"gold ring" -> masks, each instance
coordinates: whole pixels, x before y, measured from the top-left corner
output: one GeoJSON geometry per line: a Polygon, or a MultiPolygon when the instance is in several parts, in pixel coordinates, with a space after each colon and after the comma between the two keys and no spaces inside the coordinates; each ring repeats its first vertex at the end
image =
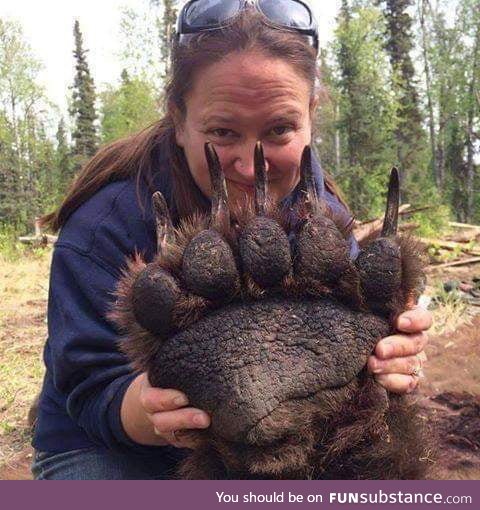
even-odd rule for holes
{"type": "Polygon", "coordinates": [[[424,361],[426,361],[426,356],[424,352],[420,353],[415,356],[418,362],[417,366],[412,370],[411,375],[418,378],[422,378],[425,377],[423,369],[424,361]]]}
{"type": "Polygon", "coordinates": [[[422,368],[419,366],[417,366],[411,373],[412,376],[420,378],[424,377],[424,373],[422,368]]]}

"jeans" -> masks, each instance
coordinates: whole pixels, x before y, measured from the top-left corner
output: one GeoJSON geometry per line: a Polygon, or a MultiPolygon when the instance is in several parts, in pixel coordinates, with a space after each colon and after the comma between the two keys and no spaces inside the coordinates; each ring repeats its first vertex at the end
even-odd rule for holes
{"type": "Polygon", "coordinates": [[[175,470],[180,459],[182,452],[171,447],[162,448],[162,454],[157,453],[150,455],[135,455],[116,452],[96,447],[92,447],[59,453],[36,452],[32,466],[32,472],[35,479],[40,480],[147,480],[170,479],[175,478],[175,470]]]}

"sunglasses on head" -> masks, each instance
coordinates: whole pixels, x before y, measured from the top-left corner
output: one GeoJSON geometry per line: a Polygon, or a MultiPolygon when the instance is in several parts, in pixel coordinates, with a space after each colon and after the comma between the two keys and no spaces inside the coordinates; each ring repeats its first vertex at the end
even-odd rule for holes
{"type": "Polygon", "coordinates": [[[255,7],[268,21],[270,25],[279,28],[295,31],[308,37],[313,47],[318,51],[319,44],[317,23],[309,6],[301,0],[189,0],[181,10],[178,17],[176,35],[179,42],[186,41],[186,36],[212,30],[223,28],[229,25],[238,13],[250,6],[255,7]]]}

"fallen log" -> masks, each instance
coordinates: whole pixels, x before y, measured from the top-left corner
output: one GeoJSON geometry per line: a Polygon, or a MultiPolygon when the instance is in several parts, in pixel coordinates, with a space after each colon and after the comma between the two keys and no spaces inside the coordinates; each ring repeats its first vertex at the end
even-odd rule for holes
{"type": "Polygon", "coordinates": [[[40,234],[42,235],[26,236],[20,236],[18,239],[20,243],[26,244],[30,244],[40,246],[45,246],[53,244],[57,241],[58,237],[46,234],[40,234]]]}
{"type": "Polygon", "coordinates": [[[416,213],[425,211],[433,208],[433,206],[422,206],[424,207],[420,207],[413,209],[409,209],[399,213],[402,215],[411,215],[416,213]]]}
{"type": "MultiPolygon", "coordinates": [[[[355,221],[356,226],[357,225],[366,225],[372,223],[381,222],[383,225],[383,218],[380,218],[376,217],[378,218],[373,218],[368,220],[362,221],[355,221]]],[[[406,211],[412,206],[409,204],[404,204],[399,207],[399,215],[406,214],[406,211]]]]}
{"type": "MultiPolygon", "coordinates": [[[[378,220],[378,224],[377,222],[364,225],[362,224],[354,226],[353,232],[355,237],[361,246],[370,241],[378,237],[382,229],[383,225],[383,220],[378,220]]],[[[410,223],[401,224],[398,228],[400,232],[407,232],[412,231],[420,227],[417,223],[410,222],[410,223]]]]}
{"type": "Polygon", "coordinates": [[[412,231],[417,229],[421,227],[420,226],[418,223],[412,222],[408,222],[410,223],[404,223],[399,226],[399,230],[403,232],[404,231],[412,231]]]}
{"type": "MultiPolygon", "coordinates": [[[[374,218],[363,222],[357,221],[354,222],[353,232],[355,237],[361,246],[379,235],[383,227],[383,218],[374,218]]],[[[400,231],[404,231],[413,230],[414,228],[418,228],[418,224],[410,223],[398,226],[400,231]]],[[[404,204],[399,207],[399,215],[404,215],[411,212],[407,210],[411,207],[410,204],[404,204]]]]}
{"type": "Polygon", "coordinates": [[[457,232],[446,236],[445,240],[461,243],[467,244],[472,242],[472,241],[476,242],[480,237],[480,231],[472,230],[466,230],[458,231],[457,232]]]}
{"type": "MultiPolygon", "coordinates": [[[[355,237],[361,246],[373,239],[375,239],[380,233],[383,226],[383,218],[374,218],[364,221],[355,221],[354,223],[353,232],[355,237]]],[[[432,208],[434,206],[425,206],[413,209],[411,209],[411,204],[404,204],[399,207],[399,216],[405,216],[414,214],[418,212],[424,211],[432,208]]],[[[408,231],[418,227],[419,226],[413,227],[414,223],[407,223],[399,226],[399,231],[408,231]]]]}
{"type": "Polygon", "coordinates": [[[464,223],[454,222],[448,222],[449,226],[456,228],[465,229],[473,229],[480,230],[480,226],[478,225],[473,225],[464,223]]]}
{"type": "Polygon", "coordinates": [[[452,241],[447,241],[442,239],[428,238],[420,238],[421,242],[428,246],[434,246],[448,250],[453,250],[453,251],[457,250],[471,255],[480,256],[480,249],[468,248],[465,244],[452,241]]]}
{"type": "Polygon", "coordinates": [[[41,222],[40,218],[36,217],[34,223],[34,235],[30,236],[19,236],[18,241],[24,244],[31,244],[37,246],[46,246],[50,244],[57,242],[58,236],[51,235],[42,233],[41,222]]]}
{"type": "Polygon", "coordinates": [[[480,263],[480,257],[474,257],[472,258],[444,263],[443,264],[435,265],[431,265],[426,268],[426,271],[429,272],[434,271],[438,269],[442,269],[450,267],[466,265],[480,263]]]}

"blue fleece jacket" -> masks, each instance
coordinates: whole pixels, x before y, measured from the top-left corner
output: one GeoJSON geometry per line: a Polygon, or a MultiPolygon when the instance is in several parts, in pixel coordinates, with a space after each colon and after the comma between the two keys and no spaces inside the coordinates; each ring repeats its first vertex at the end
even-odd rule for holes
{"type": "MultiPolygon", "coordinates": [[[[125,357],[118,349],[119,334],[115,327],[106,317],[112,303],[117,282],[128,258],[136,252],[143,253],[147,262],[153,258],[156,244],[154,219],[151,210],[151,191],[142,183],[138,191],[135,179],[110,183],[96,193],[72,214],[62,229],[54,250],[51,270],[48,309],[48,337],[44,352],[46,370],[33,444],[38,451],[61,452],[98,445],[107,448],[135,453],[152,452],[152,448],[142,447],[132,442],[124,432],[120,418],[120,407],[125,391],[136,375],[125,357]]],[[[163,193],[169,205],[173,207],[171,172],[165,159],[158,164],[163,170],[155,177],[155,187],[163,193]]],[[[319,194],[323,195],[331,207],[348,221],[349,217],[342,205],[325,189],[320,165],[315,157],[314,168],[319,194]]],[[[357,256],[358,247],[352,235],[350,239],[352,259],[357,256]]],[[[296,192],[285,200],[286,208],[296,200],[296,192]]]]}

